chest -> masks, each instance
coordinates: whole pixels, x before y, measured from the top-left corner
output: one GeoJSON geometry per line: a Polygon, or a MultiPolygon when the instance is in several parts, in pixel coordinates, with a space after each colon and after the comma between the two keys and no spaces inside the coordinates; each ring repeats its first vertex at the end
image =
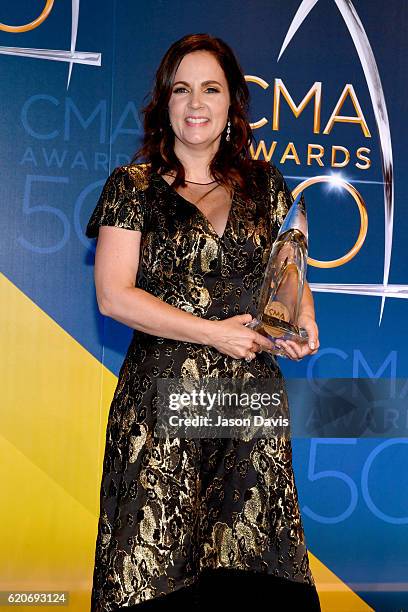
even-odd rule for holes
{"type": "Polygon", "coordinates": [[[262,270],[265,266],[273,240],[273,229],[266,202],[259,200],[244,201],[236,193],[230,202],[226,199],[218,210],[219,203],[209,202],[204,206],[190,202],[179,196],[167,193],[146,203],[150,212],[148,225],[142,237],[139,275],[156,279],[160,277],[164,280],[184,278],[186,283],[197,282],[198,278],[205,276],[231,278],[247,274],[254,269],[262,270]]]}
{"type": "Polygon", "coordinates": [[[186,189],[179,188],[177,191],[179,198],[187,205],[195,207],[199,213],[207,223],[212,230],[221,238],[223,235],[229,220],[232,207],[234,203],[234,198],[233,194],[228,192],[225,188],[219,186],[215,189],[209,190],[206,193],[200,186],[199,190],[193,190],[189,187],[186,189]]]}

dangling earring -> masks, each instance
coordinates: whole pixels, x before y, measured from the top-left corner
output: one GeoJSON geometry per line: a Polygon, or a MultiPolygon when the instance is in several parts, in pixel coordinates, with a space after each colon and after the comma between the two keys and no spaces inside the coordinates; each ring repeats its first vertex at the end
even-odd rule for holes
{"type": "Polygon", "coordinates": [[[226,137],[226,141],[230,141],[230,130],[231,132],[230,128],[231,124],[230,119],[228,119],[227,128],[226,137]]]}

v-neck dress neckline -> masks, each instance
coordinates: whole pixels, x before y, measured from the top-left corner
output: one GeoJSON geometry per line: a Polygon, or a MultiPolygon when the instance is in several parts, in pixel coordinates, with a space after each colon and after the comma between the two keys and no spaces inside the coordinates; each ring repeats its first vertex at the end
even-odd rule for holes
{"type": "Polygon", "coordinates": [[[233,209],[236,198],[236,191],[234,190],[231,201],[227,219],[222,235],[218,234],[213,225],[205,214],[192,202],[188,200],[173,188],[160,174],[156,172],[156,176],[166,185],[170,193],[177,197],[181,198],[187,205],[194,208],[197,213],[204,221],[207,227],[212,234],[217,237],[220,242],[224,240],[228,231],[232,221],[233,209]]]}

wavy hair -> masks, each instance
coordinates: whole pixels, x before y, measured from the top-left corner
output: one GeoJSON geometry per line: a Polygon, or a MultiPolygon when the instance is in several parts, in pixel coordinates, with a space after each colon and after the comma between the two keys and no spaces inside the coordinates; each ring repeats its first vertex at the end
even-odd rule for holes
{"type": "Polygon", "coordinates": [[[172,86],[177,69],[184,56],[195,51],[208,51],[214,55],[224,72],[228,85],[230,97],[230,107],[228,113],[231,125],[229,142],[225,137],[225,129],[222,134],[219,147],[211,161],[209,169],[212,176],[220,183],[228,188],[239,189],[244,197],[248,197],[253,183],[253,162],[250,152],[250,147],[254,140],[248,117],[249,101],[249,90],[242,70],[231,48],[222,39],[206,34],[189,34],[174,42],[166,52],[156,72],[153,89],[148,104],[142,109],[144,132],[143,144],[136,152],[131,160],[132,164],[141,158],[151,163],[151,172],[165,173],[172,171],[176,173],[176,178],[172,184],[173,188],[185,185],[185,174],[184,167],[174,152],[174,134],[169,121],[168,105],[172,92],[172,86]]]}

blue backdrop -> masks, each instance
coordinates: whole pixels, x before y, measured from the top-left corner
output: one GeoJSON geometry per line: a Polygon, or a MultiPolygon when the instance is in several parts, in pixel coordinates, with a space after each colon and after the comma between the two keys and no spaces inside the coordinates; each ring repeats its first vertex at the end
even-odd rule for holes
{"type": "MultiPolygon", "coordinates": [[[[309,177],[338,175],[357,189],[368,213],[368,234],[358,254],[342,266],[325,268],[308,265],[308,279],[314,291],[321,346],[319,353],[298,363],[279,361],[285,375],[289,378],[380,378],[399,382],[399,400],[406,399],[403,384],[408,372],[406,278],[408,221],[404,211],[405,200],[408,80],[407,5],[397,0],[317,0],[254,0],[249,3],[164,0],[137,2],[129,0],[55,2],[49,17],[35,29],[17,33],[0,30],[0,64],[2,76],[0,201],[3,209],[1,229],[2,271],[7,279],[117,376],[132,330],[98,314],[93,279],[94,244],[84,236],[85,226],[107,176],[115,167],[129,162],[142,134],[139,113],[151,88],[155,70],[170,44],[187,33],[206,32],[224,39],[235,51],[248,80],[251,94],[251,122],[267,121],[253,132],[260,147],[253,154],[271,159],[280,168],[292,190],[309,177]],[[320,101],[313,96],[302,112],[293,112],[314,85],[321,93],[320,101]],[[382,88],[385,106],[373,98],[369,80],[382,88]],[[272,125],[280,91],[279,126],[272,125]],[[333,166],[333,146],[338,161],[349,160],[343,167],[333,166]],[[383,186],[395,191],[395,209],[383,186]],[[374,56],[378,73],[364,63],[374,56]],[[353,39],[353,28],[361,19],[361,27],[353,39]],[[320,163],[308,156],[320,151],[320,163]],[[59,58],[55,50],[73,51],[59,58]],[[383,280],[390,259],[388,283],[383,280]],[[289,41],[278,61],[285,38],[289,41]],[[320,117],[314,127],[314,112],[320,117]]],[[[294,462],[307,542],[314,555],[377,610],[408,609],[408,438],[394,437],[294,439],[294,462]]],[[[309,218],[310,256],[320,261],[341,258],[354,244],[361,224],[355,200],[337,184],[315,183],[305,191],[309,218]]],[[[25,0],[0,8],[0,22],[23,25],[37,18],[45,3],[25,0]]],[[[407,419],[406,403],[398,403],[402,419],[407,419]]]]}

